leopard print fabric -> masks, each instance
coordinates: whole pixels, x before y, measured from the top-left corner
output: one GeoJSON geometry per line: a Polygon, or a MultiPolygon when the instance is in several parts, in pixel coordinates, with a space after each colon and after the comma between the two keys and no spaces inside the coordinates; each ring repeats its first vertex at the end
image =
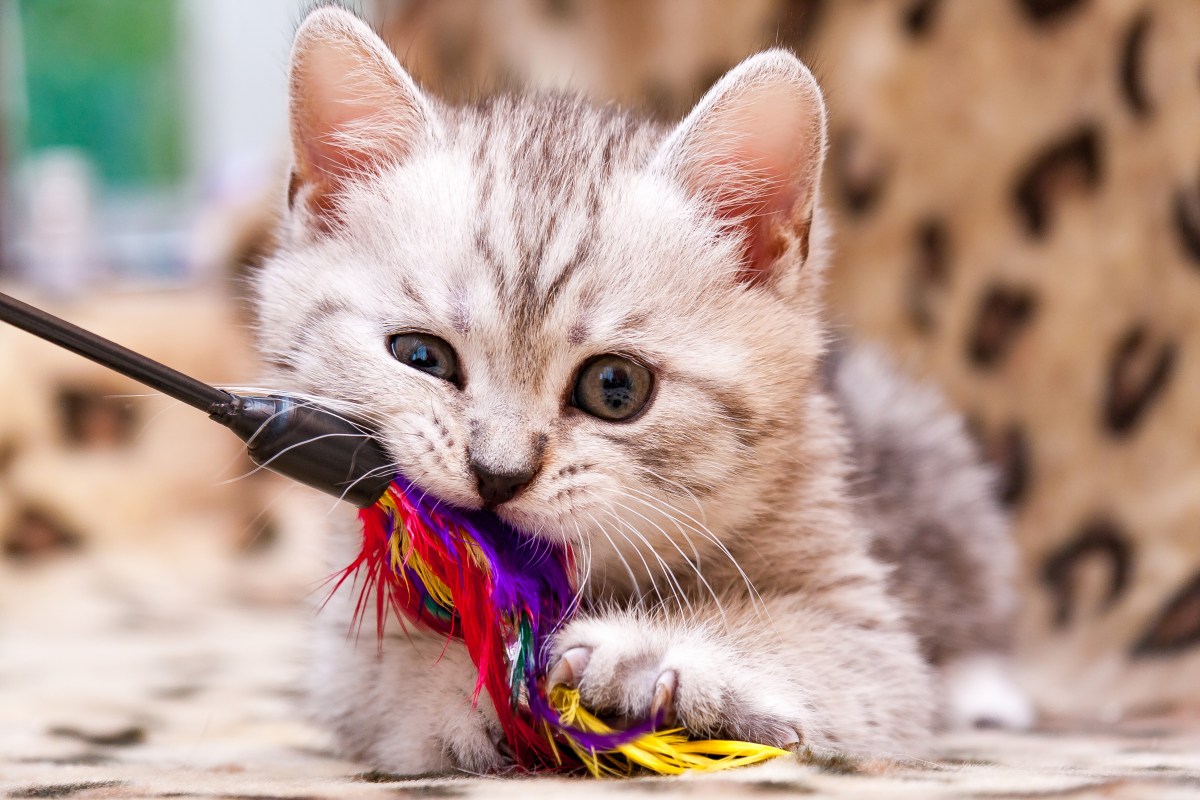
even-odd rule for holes
{"type": "MultiPolygon", "coordinates": [[[[1035,734],[961,733],[941,740],[931,761],[894,764],[788,763],[703,781],[646,780],[620,794],[810,793],[819,796],[1186,797],[1200,784],[1196,717],[1167,716],[1080,733],[1076,721],[1195,711],[1200,666],[1200,326],[1200,151],[1200,5],[1186,0],[856,0],[852,2],[656,0],[599,4],[572,0],[524,0],[503,4],[377,1],[369,6],[422,82],[458,100],[544,75],[672,117],[685,110],[714,78],[749,52],[779,42],[802,53],[829,89],[834,135],[826,193],[839,227],[831,300],[844,325],[886,342],[916,373],[936,380],[971,418],[981,444],[1002,469],[1001,497],[1016,516],[1024,554],[1023,673],[1047,717],[1035,734]]],[[[186,410],[122,396],[144,391],[14,331],[0,330],[0,782],[0,792],[16,797],[494,796],[495,782],[443,778],[402,781],[341,762],[297,710],[306,615],[301,601],[323,574],[306,524],[329,507],[266,477],[219,486],[249,468],[238,448],[186,410]]],[[[107,298],[54,310],[204,378],[237,383],[255,374],[226,302],[212,295],[107,298]]],[[[559,796],[562,783],[520,784],[520,794],[559,796]]]]}
{"type": "Polygon", "coordinates": [[[573,85],[671,117],[688,108],[713,79],[748,53],[776,43],[794,48],[814,67],[830,98],[832,139],[826,196],[838,222],[830,299],[836,318],[854,332],[885,342],[913,372],[938,382],[968,416],[983,449],[1001,468],[1000,496],[1016,518],[1023,554],[1024,607],[1020,647],[1029,685],[1047,712],[1111,719],[1168,706],[1200,706],[1195,679],[1200,670],[1200,361],[1200,166],[1194,137],[1200,126],[1200,5],[1182,0],[1018,0],[705,3],[688,0],[601,4],[561,0],[506,4],[502,20],[489,4],[381,3],[380,15],[393,46],[435,91],[458,99],[516,84],[573,85]]]}
{"type": "Polygon", "coordinates": [[[873,49],[888,55],[840,73],[837,80],[848,88],[838,109],[841,149],[833,154],[834,196],[842,201],[842,225],[833,301],[855,328],[891,342],[916,368],[933,376],[969,415],[985,449],[1003,470],[1002,497],[1015,515],[1025,563],[1023,651],[1040,703],[1050,711],[1112,718],[1169,705],[1195,705],[1200,655],[1200,432],[1200,331],[1194,324],[1200,293],[1196,240],[1200,203],[1194,135],[1200,122],[1200,6],[1187,3],[1093,2],[915,3],[898,19],[892,3],[865,4],[858,13],[830,13],[821,43],[830,53],[873,49]]]}

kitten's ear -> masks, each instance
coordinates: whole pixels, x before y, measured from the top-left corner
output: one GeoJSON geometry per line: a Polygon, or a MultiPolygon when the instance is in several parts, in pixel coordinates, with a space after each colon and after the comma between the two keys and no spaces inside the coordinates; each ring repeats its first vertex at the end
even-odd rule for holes
{"type": "Polygon", "coordinates": [[[338,191],[346,181],[400,162],[427,138],[439,135],[437,113],[387,47],[369,27],[347,11],[326,6],[309,14],[296,34],[292,51],[289,77],[291,134],[295,165],[289,189],[289,206],[302,201],[310,210],[326,220],[334,210],[338,191]]]}
{"type": "Polygon", "coordinates": [[[741,229],[745,236],[744,277],[755,283],[770,278],[771,269],[791,242],[798,246],[801,260],[806,257],[826,141],[826,113],[819,86],[809,70],[793,55],[783,50],[771,50],[748,58],[724,76],[666,140],[657,156],[658,166],[679,179],[690,190],[712,203],[718,215],[741,229]]]}

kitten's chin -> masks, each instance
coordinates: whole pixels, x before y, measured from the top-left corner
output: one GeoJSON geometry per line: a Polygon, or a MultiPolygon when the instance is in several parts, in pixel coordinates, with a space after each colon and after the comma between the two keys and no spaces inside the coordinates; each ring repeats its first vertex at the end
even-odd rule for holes
{"type": "Polygon", "coordinates": [[[578,536],[573,528],[569,533],[558,519],[548,519],[545,515],[532,513],[516,507],[500,506],[495,512],[500,519],[523,532],[538,538],[560,545],[572,545],[577,543],[578,536]]]}

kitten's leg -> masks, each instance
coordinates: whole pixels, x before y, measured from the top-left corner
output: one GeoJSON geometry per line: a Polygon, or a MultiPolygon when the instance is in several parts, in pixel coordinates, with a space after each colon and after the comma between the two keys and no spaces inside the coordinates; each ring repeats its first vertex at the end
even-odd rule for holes
{"type": "Polygon", "coordinates": [[[797,743],[858,753],[899,754],[907,742],[918,740],[930,731],[935,709],[929,672],[910,633],[882,621],[879,626],[839,618],[825,606],[795,594],[765,599],[765,612],[754,604],[724,605],[724,616],[714,607],[651,615],[627,610],[579,618],[566,627],[555,643],[555,655],[562,658],[552,670],[552,680],[578,685],[584,704],[597,711],[644,719],[660,707],[694,735],[728,737],[783,746],[797,743]]]}
{"type": "MultiPolygon", "coordinates": [[[[509,763],[501,750],[502,736],[492,703],[484,691],[476,703],[471,702],[477,675],[463,644],[417,630],[403,631],[398,624],[392,624],[379,648],[372,620],[363,625],[360,636],[349,635],[349,616],[334,606],[322,614],[310,690],[310,703],[318,722],[335,733],[341,750],[348,756],[365,762],[378,769],[407,775],[458,769],[470,772],[488,772],[509,763]]],[[[337,597],[332,605],[347,605],[337,597]]]]}
{"type": "Polygon", "coordinates": [[[1015,681],[1007,654],[1011,644],[1017,603],[1014,587],[1018,559],[1009,521],[998,503],[992,472],[981,461],[960,420],[936,390],[907,381],[883,353],[872,347],[857,346],[843,350],[832,362],[832,388],[852,435],[857,473],[851,485],[859,496],[859,516],[873,533],[872,554],[891,567],[889,589],[903,603],[928,658],[939,666],[944,685],[946,721],[957,726],[994,725],[1024,729],[1033,723],[1035,710],[1015,681]]]}

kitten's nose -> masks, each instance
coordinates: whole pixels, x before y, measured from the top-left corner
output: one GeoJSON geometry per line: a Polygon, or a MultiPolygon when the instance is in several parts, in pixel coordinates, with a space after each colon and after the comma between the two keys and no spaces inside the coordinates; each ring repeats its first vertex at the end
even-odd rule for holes
{"type": "Polygon", "coordinates": [[[492,472],[482,465],[472,462],[470,467],[477,477],[478,490],[485,507],[490,509],[510,500],[518,494],[525,486],[529,484],[536,474],[536,469],[511,472],[492,472]]]}

